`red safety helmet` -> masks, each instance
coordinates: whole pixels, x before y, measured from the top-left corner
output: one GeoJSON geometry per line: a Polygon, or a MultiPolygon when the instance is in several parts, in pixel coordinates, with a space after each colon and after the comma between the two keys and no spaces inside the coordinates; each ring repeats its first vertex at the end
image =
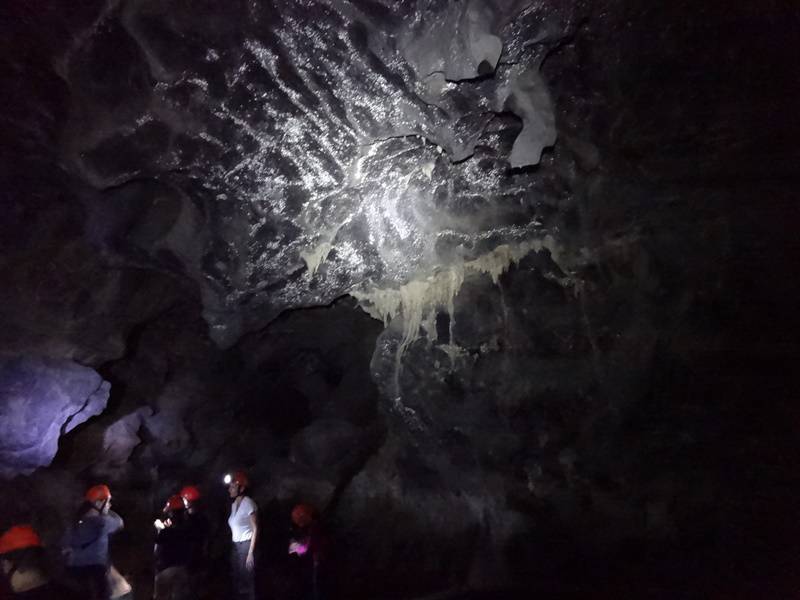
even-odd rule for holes
{"type": "Polygon", "coordinates": [[[164,508],[164,512],[168,511],[182,510],[185,508],[182,496],[178,495],[173,495],[168,499],[164,508]]]}
{"type": "Polygon", "coordinates": [[[85,499],[90,502],[103,501],[111,499],[111,494],[110,490],[108,486],[104,484],[101,484],[90,487],[87,491],[85,495],[85,499]]]}
{"type": "Polygon", "coordinates": [[[310,505],[301,503],[294,507],[291,513],[292,522],[297,526],[303,528],[309,525],[313,521],[315,513],[314,509],[310,505]]]}
{"type": "Polygon", "coordinates": [[[242,487],[247,487],[249,484],[249,480],[247,476],[244,472],[240,471],[235,471],[224,476],[224,482],[227,486],[231,483],[235,483],[242,487]]]}
{"type": "Polygon", "coordinates": [[[180,496],[188,502],[191,503],[197,502],[201,497],[201,493],[197,487],[192,485],[187,485],[182,488],[180,492],[180,496]]]}
{"type": "Polygon", "coordinates": [[[0,537],[0,555],[27,548],[38,547],[42,547],[41,539],[34,529],[29,525],[17,525],[12,527],[0,537]]]}

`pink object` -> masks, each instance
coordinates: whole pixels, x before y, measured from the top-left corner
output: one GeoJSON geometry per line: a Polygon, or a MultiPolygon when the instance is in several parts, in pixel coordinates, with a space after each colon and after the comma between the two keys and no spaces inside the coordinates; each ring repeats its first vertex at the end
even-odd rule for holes
{"type": "Polygon", "coordinates": [[[293,541],[289,547],[289,554],[293,553],[299,555],[297,556],[302,556],[306,554],[309,548],[309,542],[299,542],[293,541]]]}

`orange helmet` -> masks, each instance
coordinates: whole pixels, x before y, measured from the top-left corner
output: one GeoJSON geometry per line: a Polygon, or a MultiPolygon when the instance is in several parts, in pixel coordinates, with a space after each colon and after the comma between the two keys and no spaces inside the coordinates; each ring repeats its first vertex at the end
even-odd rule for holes
{"type": "Polygon", "coordinates": [[[88,489],[85,495],[85,499],[90,502],[109,500],[111,498],[111,494],[110,490],[108,486],[104,484],[96,485],[88,489]]]}
{"type": "Polygon", "coordinates": [[[34,529],[29,525],[17,525],[12,527],[0,537],[0,555],[27,548],[42,546],[41,539],[34,529]]]}
{"type": "Polygon", "coordinates": [[[291,519],[295,525],[302,528],[308,526],[312,521],[314,517],[315,511],[310,505],[301,503],[294,507],[291,514],[291,519]]]}
{"type": "Polygon", "coordinates": [[[182,488],[180,492],[180,496],[188,502],[192,503],[197,501],[201,498],[201,494],[199,490],[196,486],[191,485],[187,485],[182,488]]]}
{"type": "Polygon", "coordinates": [[[249,480],[247,476],[244,472],[240,471],[235,471],[225,475],[224,479],[224,483],[227,485],[231,483],[236,483],[243,487],[247,487],[249,484],[249,480]]]}

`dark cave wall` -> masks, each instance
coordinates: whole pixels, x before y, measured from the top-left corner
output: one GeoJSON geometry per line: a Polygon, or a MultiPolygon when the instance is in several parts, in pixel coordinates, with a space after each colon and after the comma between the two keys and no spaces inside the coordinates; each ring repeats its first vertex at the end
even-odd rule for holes
{"type": "MultiPolygon", "coordinates": [[[[789,173],[789,132],[797,132],[798,118],[786,100],[797,97],[796,79],[762,74],[765,55],[781,65],[781,47],[797,45],[789,32],[773,35],[786,11],[776,4],[756,21],[747,9],[720,15],[679,4],[661,9],[617,5],[603,28],[590,19],[573,41],[552,54],[542,68],[554,92],[561,145],[541,167],[557,171],[568,190],[558,201],[560,236],[564,246],[590,249],[573,271],[581,286],[560,286],[564,273],[544,256],[525,259],[495,286],[486,275],[465,283],[455,300],[454,342],[466,352],[453,364],[451,349],[418,340],[404,352],[399,389],[393,381],[403,327],[384,333],[372,366],[377,380],[384,383],[384,406],[394,431],[407,431],[417,465],[413,479],[424,480],[425,471],[443,489],[470,487],[500,502],[486,503],[508,520],[521,517],[529,522],[528,556],[535,556],[550,535],[570,539],[545,558],[545,569],[584,552],[598,554],[630,545],[679,547],[698,557],[698,573],[730,558],[741,578],[766,581],[759,568],[774,574],[787,565],[780,552],[791,536],[768,515],[787,514],[781,490],[793,480],[785,458],[798,452],[784,424],[797,420],[790,398],[789,367],[797,347],[780,332],[797,330],[789,304],[796,295],[794,279],[778,276],[797,255],[797,245],[786,238],[783,217],[794,223],[796,208],[787,203],[797,182],[789,173]],[[505,467],[508,491],[470,480],[463,472],[495,474],[505,467]],[[754,562],[742,540],[747,534],[764,554],[754,562]],[[765,146],[761,131],[774,128],[784,130],[765,146]],[[654,31],[659,35],[626,37],[623,31],[654,31]],[[775,262],[768,257],[779,247],[787,254],[775,262]]],[[[465,519],[480,527],[484,516],[464,511],[465,519]]]]}
{"type": "MultiPolygon", "coordinates": [[[[269,191],[286,204],[256,215],[256,204],[209,202],[200,165],[237,165],[255,151],[238,128],[215,121],[222,147],[193,138],[215,104],[174,78],[185,69],[212,82],[211,100],[247,100],[247,91],[227,88],[220,74],[238,66],[241,32],[206,6],[170,9],[139,2],[81,42],[75,34],[93,24],[101,6],[84,3],[68,17],[11,4],[0,9],[9,30],[0,62],[9,100],[2,149],[4,219],[0,239],[0,346],[4,360],[68,361],[66,369],[92,369],[112,386],[105,411],[61,437],[53,465],[14,479],[3,495],[0,526],[31,517],[53,543],[87,482],[110,480],[129,528],[114,552],[143,595],[149,587],[152,513],[177,486],[191,480],[205,485],[210,513],[222,524],[226,500],[216,483],[231,465],[250,469],[269,532],[263,551],[276,561],[261,575],[278,582],[285,511],[301,497],[324,507],[337,552],[335,586],[341,597],[406,597],[460,587],[539,586],[578,580],[600,594],[626,581],[633,596],[652,585],[677,593],[776,595],[792,587],[796,442],[793,363],[797,353],[796,149],[798,80],[788,49],[797,48],[797,9],[779,1],[752,7],[678,2],[660,7],[623,2],[538,6],[535,29],[479,30],[490,37],[547,33],[540,48],[523,57],[536,63],[551,100],[558,140],[536,167],[508,169],[525,115],[502,114],[486,126],[477,108],[494,78],[458,86],[447,107],[463,120],[401,114],[386,133],[426,135],[385,141],[362,186],[338,185],[302,233],[295,229],[301,207],[321,191],[292,185],[269,191]],[[436,237],[433,254],[445,267],[480,258],[505,244],[529,243],[498,278],[469,268],[451,301],[430,303],[439,339],[423,328],[405,341],[407,314],[396,313],[386,329],[345,298],[325,307],[287,312],[264,327],[280,310],[330,302],[370,275],[392,290],[415,278],[413,267],[429,266],[422,233],[409,248],[393,240],[387,260],[368,250],[369,225],[353,225],[330,237],[327,225],[361,206],[351,196],[398,174],[379,165],[388,162],[422,190],[426,181],[455,191],[414,207],[460,234],[436,237]],[[171,110],[197,121],[155,120],[129,134],[117,124],[148,112],[152,93],[167,86],[171,110]],[[332,251],[314,278],[300,253],[326,238],[332,251]],[[219,349],[207,324],[222,323],[236,333],[219,349]],[[218,67],[200,60],[212,47],[225,49],[218,67]],[[532,237],[505,236],[538,220],[532,237]],[[367,270],[347,270],[355,247],[367,270]],[[106,64],[102,50],[119,46],[119,61],[106,64]],[[140,32],[153,54],[145,57],[131,30],[140,32]],[[70,157],[96,173],[81,177],[70,157]],[[475,155],[462,163],[449,161],[472,149],[475,155]],[[252,219],[264,219],[251,244],[252,219]],[[554,243],[532,244],[549,233],[554,243]]],[[[372,48],[403,20],[377,3],[341,3],[356,6],[382,27],[348,29],[353,49],[375,51],[343,80],[354,97],[388,53],[372,48]]],[[[421,63],[407,48],[400,82],[381,71],[384,84],[409,90],[421,63]]],[[[258,172],[244,184],[215,181],[215,191],[251,199],[258,172]]],[[[252,64],[244,80],[268,92],[271,81],[252,64]]],[[[331,100],[319,80],[307,114],[323,119],[313,98],[331,100]]],[[[296,177],[301,174],[277,148],[274,163],[296,177]]],[[[292,51],[287,51],[274,79],[292,73],[292,51]]],[[[326,164],[326,149],[296,147],[326,164]]],[[[501,56],[496,77],[507,77],[501,56]]],[[[417,23],[420,41],[431,34],[417,23]]]]}

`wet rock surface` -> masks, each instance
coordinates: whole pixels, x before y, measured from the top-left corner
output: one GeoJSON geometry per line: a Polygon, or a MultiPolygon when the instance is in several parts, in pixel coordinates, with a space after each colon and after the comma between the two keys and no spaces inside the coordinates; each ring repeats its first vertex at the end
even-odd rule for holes
{"type": "MultiPolygon", "coordinates": [[[[472,597],[521,588],[551,597],[787,597],[796,571],[796,456],[797,258],[798,79],[794,75],[797,9],[779,1],[752,7],[676,2],[657,7],[615,0],[601,3],[353,0],[196,3],[81,2],[70,12],[9,2],[1,8],[0,75],[7,100],[0,148],[3,209],[0,236],[0,471],[13,484],[4,487],[0,526],[31,519],[54,542],[88,484],[107,480],[128,526],[113,552],[142,598],[149,597],[153,513],[184,482],[201,485],[214,526],[213,557],[224,565],[227,499],[218,479],[233,466],[249,471],[264,523],[262,584],[277,597],[285,590],[288,511],[300,499],[318,505],[331,532],[335,598],[472,597]]],[[[223,571],[209,584],[209,597],[225,598],[223,571]]]]}
{"type": "Polygon", "coordinates": [[[536,230],[537,199],[524,193],[531,177],[504,178],[505,169],[539,164],[542,150],[556,142],[554,111],[545,80],[539,74],[542,58],[572,29],[571,15],[546,12],[524,3],[367,3],[290,1],[237,6],[223,18],[197,17],[195,7],[135,1],[107,10],[64,55],[64,74],[70,88],[69,136],[62,148],[64,164],[72,175],[97,191],[89,200],[98,238],[127,255],[190,277],[201,287],[206,318],[215,340],[228,347],[247,331],[265,324],[286,308],[327,303],[352,289],[395,286],[447,264],[478,255],[503,242],[524,240],[536,230]],[[508,215],[498,214],[497,201],[510,208],[518,225],[509,228],[508,215]]]}

